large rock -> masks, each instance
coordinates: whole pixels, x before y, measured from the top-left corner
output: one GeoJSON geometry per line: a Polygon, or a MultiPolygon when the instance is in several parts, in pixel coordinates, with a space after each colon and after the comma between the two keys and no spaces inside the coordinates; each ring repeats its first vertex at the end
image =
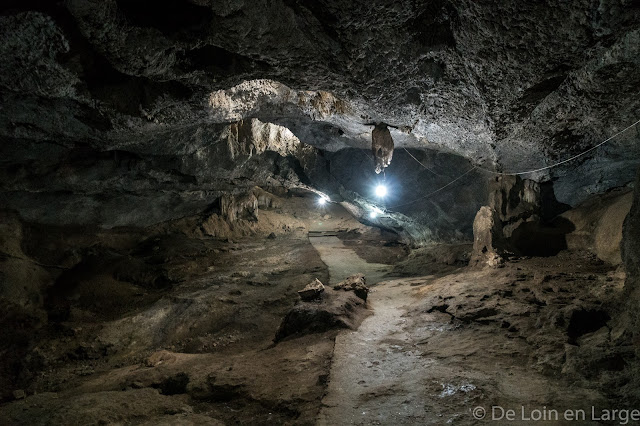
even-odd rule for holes
{"type": "Polygon", "coordinates": [[[322,294],[324,292],[325,288],[321,281],[316,278],[314,281],[306,285],[304,289],[298,291],[298,294],[303,301],[310,301],[319,298],[322,294]]]}
{"type": "Polygon", "coordinates": [[[364,301],[352,292],[348,291],[337,291],[326,287],[322,297],[311,301],[299,301],[284,318],[275,336],[276,342],[293,335],[299,336],[305,334],[322,332],[337,328],[345,328],[356,329],[368,314],[364,301]]]}
{"type": "Polygon", "coordinates": [[[621,250],[623,235],[623,224],[631,208],[633,197],[633,191],[628,188],[623,188],[619,190],[593,196],[573,209],[565,212],[555,219],[554,223],[560,225],[564,222],[568,232],[565,236],[567,249],[578,250],[587,250],[597,255],[599,259],[614,265],[622,264],[621,250]],[[568,229],[566,225],[571,225],[568,229]]]}
{"type": "Polygon", "coordinates": [[[470,264],[476,266],[495,266],[504,262],[503,256],[508,252],[508,245],[504,237],[501,222],[498,214],[491,206],[482,206],[478,212],[474,220],[473,228],[474,232],[474,244],[470,264]]]}
{"type": "Polygon", "coordinates": [[[622,257],[626,271],[626,277],[623,300],[621,302],[621,307],[616,319],[618,329],[623,330],[620,334],[620,340],[624,340],[624,344],[630,346],[635,352],[635,358],[631,360],[627,369],[630,382],[625,388],[625,392],[630,400],[635,401],[640,400],[640,311],[638,307],[640,303],[640,169],[635,184],[632,206],[624,222],[621,249],[622,257]]]}
{"type": "MultiPolygon", "coordinates": [[[[627,277],[625,287],[627,298],[627,304],[628,310],[631,316],[631,322],[630,326],[636,336],[640,337],[640,311],[638,307],[640,304],[640,172],[636,181],[632,206],[624,222],[623,235],[621,246],[622,257],[626,270],[627,277]]],[[[640,339],[637,343],[638,352],[640,356],[640,339]]]]}
{"type": "Polygon", "coordinates": [[[366,284],[365,276],[362,274],[356,274],[346,278],[346,279],[339,283],[334,286],[334,290],[353,291],[355,295],[362,299],[363,301],[367,300],[369,290],[366,284]]]}
{"type": "Polygon", "coordinates": [[[503,235],[507,238],[511,237],[513,231],[526,222],[534,221],[538,221],[541,208],[541,201],[540,188],[538,184],[532,180],[519,178],[520,176],[505,176],[496,177],[490,181],[488,203],[496,212],[498,217],[501,222],[503,235]]]}

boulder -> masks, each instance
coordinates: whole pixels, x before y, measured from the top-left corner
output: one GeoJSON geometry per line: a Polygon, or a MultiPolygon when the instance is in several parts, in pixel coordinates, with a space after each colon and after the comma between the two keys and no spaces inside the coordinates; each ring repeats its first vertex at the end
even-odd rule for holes
{"type": "Polygon", "coordinates": [[[477,213],[473,223],[474,243],[470,264],[474,266],[496,266],[504,262],[504,257],[508,252],[508,245],[504,237],[501,221],[496,211],[491,206],[483,206],[477,213]]]}
{"type": "Polygon", "coordinates": [[[312,333],[318,333],[338,328],[345,328],[356,329],[369,312],[364,301],[352,292],[334,290],[329,287],[325,289],[322,298],[310,301],[299,300],[284,318],[276,334],[274,341],[278,342],[290,336],[299,336],[312,333]]]}
{"type": "MultiPolygon", "coordinates": [[[[631,324],[629,326],[635,335],[636,341],[640,342],[640,314],[637,307],[640,302],[640,172],[636,180],[632,206],[624,222],[623,229],[623,236],[621,246],[621,252],[626,272],[625,290],[627,303],[627,311],[629,312],[631,324]]],[[[640,348],[637,353],[640,355],[640,348]]]]}
{"type": "Polygon", "coordinates": [[[325,289],[324,285],[317,279],[316,279],[310,283],[303,289],[297,292],[303,301],[308,301],[313,300],[319,298],[325,289]]]}
{"type": "Polygon", "coordinates": [[[362,274],[356,274],[347,278],[343,281],[334,286],[335,291],[336,290],[353,291],[355,295],[366,302],[369,290],[366,284],[365,276],[362,274]]]}

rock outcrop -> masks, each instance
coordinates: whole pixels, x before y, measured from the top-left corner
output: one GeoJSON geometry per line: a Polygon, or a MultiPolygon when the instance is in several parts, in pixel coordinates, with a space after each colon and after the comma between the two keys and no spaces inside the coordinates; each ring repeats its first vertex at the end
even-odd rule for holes
{"type": "Polygon", "coordinates": [[[629,327],[636,337],[636,351],[640,356],[640,350],[638,350],[638,340],[640,337],[640,313],[637,306],[640,302],[640,172],[635,183],[635,187],[632,206],[630,211],[624,222],[623,237],[621,244],[621,251],[626,271],[627,277],[625,285],[627,296],[626,306],[631,318],[631,323],[629,327]]]}
{"type": "Polygon", "coordinates": [[[518,176],[513,176],[503,175],[492,179],[489,184],[489,190],[488,205],[495,210],[501,223],[503,235],[507,238],[511,237],[515,229],[527,222],[534,222],[539,221],[541,208],[541,198],[539,185],[534,181],[527,179],[523,179],[518,176]]]}
{"type": "Polygon", "coordinates": [[[366,280],[364,274],[356,274],[347,278],[334,286],[334,290],[353,291],[355,295],[362,299],[364,301],[366,301],[370,289],[366,285],[366,280]]]}
{"type": "Polygon", "coordinates": [[[364,300],[353,292],[325,288],[325,290],[319,293],[319,297],[314,297],[308,300],[302,299],[290,310],[284,318],[275,336],[275,343],[289,337],[299,337],[311,333],[318,333],[333,329],[347,328],[356,329],[369,312],[366,308],[364,300]]]}
{"type": "Polygon", "coordinates": [[[491,206],[482,206],[478,212],[474,220],[473,228],[474,234],[474,242],[472,255],[470,260],[470,264],[476,266],[496,266],[504,262],[503,256],[507,253],[508,244],[504,236],[501,222],[497,213],[491,206]]]}
{"type": "Polygon", "coordinates": [[[322,293],[324,292],[325,288],[321,281],[316,278],[315,280],[310,283],[306,285],[304,289],[298,291],[298,294],[303,301],[310,301],[321,297],[322,293]]]}
{"type": "Polygon", "coordinates": [[[575,250],[587,250],[595,254],[600,259],[614,265],[622,264],[621,249],[623,242],[623,224],[631,208],[633,197],[633,190],[629,188],[622,188],[604,194],[594,195],[575,208],[563,213],[553,221],[559,228],[564,227],[566,233],[565,237],[567,249],[575,250]]]}
{"type": "Polygon", "coordinates": [[[518,238],[529,238],[528,232],[524,233],[520,229],[526,227],[528,231],[532,230],[529,225],[537,225],[540,219],[541,202],[540,189],[536,182],[526,179],[522,179],[518,176],[499,176],[492,179],[489,184],[488,205],[481,208],[475,217],[473,226],[474,238],[473,252],[471,258],[471,265],[483,265],[496,266],[504,261],[504,257],[514,253],[519,243],[518,238]]]}
{"type": "MultiPolygon", "coordinates": [[[[576,0],[549,5],[512,0],[498,3],[401,1],[391,6],[374,2],[365,8],[340,0],[329,0],[313,5],[297,1],[271,2],[174,2],[166,3],[76,0],[65,2],[5,2],[0,9],[0,101],[0,136],[5,141],[0,148],[0,203],[32,222],[79,225],[146,226],[205,210],[232,186],[250,187],[297,182],[338,191],[324,156],[348,148],[369,149],[373,130],[366,123],[385,122],[400,126],[389,133],[395,145],[394,160],[386,173],[404,182],[405,174],[425,174],[418,185],[428,194],[470,170],[467,160],[496,170],[517,171],[538,168],[589,148],[634,122],[640,105],[639,81],[640,7],[603,1],[595,8],[576,0]],[[431,173],[410,158],[393,171],[402,148],[410,148],[431,173]],[[441,161],[436,169],[429,159],[437,157],[441,161]]],[[[554,178],[558,201],[573,205],[591,195],[632,181],[634,160],[640,155],[637,133],[629,131],[571,165],[526,176],[537,180],[554,178]]],[[[416,202],[408,196],[390,203],[440,239],[462,239],[470,236],[472,220],[480,205],[475,204],[485,172],[475,168],[467,177],[431,199],[416,202]],[[474,201],[468,212],[459,200],[474,201]],[[444,230],[437,236],[432,221],[444,230]]],[[[375,169],[368,159],[361,169],[375,169]]]]}

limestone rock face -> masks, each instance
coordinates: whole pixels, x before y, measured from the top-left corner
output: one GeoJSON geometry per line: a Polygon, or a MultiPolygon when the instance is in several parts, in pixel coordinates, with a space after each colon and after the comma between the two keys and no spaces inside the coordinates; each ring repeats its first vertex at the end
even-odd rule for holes
{"type": "Polygon", "coordinates": [[[226,194],[221,197],[221,212],[223,217],[230,222],[234,222],[241,218],[248,220],[258,220],[258,200],[253,193],[248,193],[250,194],[238,197],[226,194]]]}
{"type": "Polygon", "coordinates": [[[495,209],[489,206],[482,206],[478,212],[473,223],[474,243],[470,264],[476,266],[496,266],[504,261],[502,257],[506,252],[508,246],[504,236],[502,226],[499,216],[495,209]]]}
{"type": "Polygon", "coordinates": [[[473,227],[474,233],[474,246],[471,264],[482,265],[486,264],[494,266],[502,262],[505,254],[515,252],[514,247],[518,245],[517,239],[529,237],[523,232],[516,232],[526,224],[536,223],[540,220],[541,202],[540,187],[536,182],[516,176],[498,176],[490,180],[489,185],[488,206],[483,206],[478,212],[475,218],[473,227]]]}
{"type": "Polygon", "coordinates": [[[372,151],[375,161],[375,169],[376,173],[380,173],[384,169],[390,165],[393,155],[394,143],[388,128],[386,124],[382,123],[378,123],[372,132],[372,151]]]}
{"type": "MultiPolygon", "coordinates": [[[[21,2],[10,0],[0,5],[0,139],[0,203],[30,222],[67,225],[148,226],[209,209],[224,193],[241,192],[256,186],[288,186],[300,184],[338,193],[334,177],[345,167],[358,170],[383,168],[403,185],[424,190],[423,195],[441,188],[476,165],[503,171],[532,170],[566,158],[593,146],[634,122],[640,106],[640,10],[635,2],[601,1],[596,7],[583,0],[548,3],[517,1],[486,2],[442,0],[356,3],[342,0],[303,1],[187,1],[177,2],[72,0],[63,2],[21,2]],[[385,129],[384,148],[374,165],[368,157],[372,136],[371,122],[392,123],[399,128],[385,129]],[[327,165],[327,157],[350,149],[360,153],[346,156],[345,164],[327,165]],[[430,172],[411,159],[401,160],[399,148],[410,148],[430,172]]],[[[632,182],[639,153],[638,132],[630,131],[568,166],[525,175],[535,181],[553,179],[558,201],[574,206],[592,194],[632,182]]],[[[409,195],[389,203],[435,238],[452,240],[470,238],[473,217],[484,201],[485,172],[475,168],[467,177],[434,196],[417,201],[409,195]]]]}
{"type": "Polygon", "coordinates": [[[621,245],[621,251],[626,271],[627,277],[625,288],[628,295],[627,306],[632,319],[631,328],[637,336],[640,329],[640,315],[638,309],[638,305],[640,302],[640,172],[635,184],[635,188],[632,206],[630,211],[624,222],[623,233],[623,237],[621,245]]]}
{"type": "Polygon", "coordinates": [[[636,400],[640,397],[640,381],[638,373],[640,369],[640,364],[638,360],[640,356],[640,312],[638,308],[640,301],[640,170],[635,183],[632,206],[624,222],[622,241],[620,247],[626,273],[626,278],[624,290],[624,296],[617,320],[619,324],[619,329],[624,330],[621,334],[630,345],[635,353],[635,357],[630,363],[629,369],[632,379],[627,388],[636,400]]]}
{"type": "Polygon", "coordinates": [[[539,216],[541,208],[541,202],[540,189],[538,184],[532,180],[519,178],[521,176],[498,176],[490,181],[489,188],[489,199],[488,203],[496,212],[501,222],[504,236],[508,238],[512,236],[513,230],[518,228],[524,222],[539,220],[539,216]]]}
{"type": "Polygon", "coordinates": [[[621,189],[592,197],[579,205],[556,218],[555,222],[560,225],[563,221],[570,226],[565,237],[568,249],[579,250],[588,250],[597,255],[599,259],[614,265],[622,264],[621,248],[624,244],[623,239],[623,224],[630,210],[633,199],[633,190],[628,188],[621,189]]]}

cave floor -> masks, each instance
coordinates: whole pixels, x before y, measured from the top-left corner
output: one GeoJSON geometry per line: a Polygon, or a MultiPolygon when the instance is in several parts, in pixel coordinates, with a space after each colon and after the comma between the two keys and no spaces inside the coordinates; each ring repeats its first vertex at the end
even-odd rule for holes
{"type": "MultiPolygon", "coordinates": [[[[532,315],[539,312],[535,304],[527,306],[513,291],[507,298],[497,302],[493,296],[502,287],[520,292],[532,286],[530,281],[521,279],[515,287],[508,279],[509,274],[495,271],[460,271],[440,278],[432,276],[397,279],[379,283],[371,294],[369,306],[373,313],[356,331],[346,331],[337,336],[327,392],[323,399],[318,425],[352,424],[362,425],[421,424],[478,424],[471,411],[478,406],[486,409],[490,419],[492,405],[515,410],[519,417],[523,406],[526,412],[536,409],[585,409],[588,413],[592,406],[607,407],[607,397],[592,383],[578,383],[552,371],[560,372],[566,337],[548,325],[535,332],[532,315]],[[464,320],[446,312],[446,304],[458,308],[458,313],[464,320]],[[474,284],[499,279],[497,286],[484,286],[480,289],[474,284]],[[433,300],[432,292],[443,296],[433,300]]],[[[595,339],[605,340],[611,331],[597,328],[595,339]]],[[[564,306],[566,301],[555,300],[564,306]]]]}
{"type": "MultiPolygon", "coordinates": [[[[585,253],[563,252],[552,258],[516,258],[499,268],[482,270],[437,263],[432,256],[407,255],[408,250],[381,233],[359,229],[344,230],[338,237],[307,238],[305,234],[221,242],[215,239],[173,236],[148,241],[127,251],[127,263],[139,255],[158,257],[177,284],[165,289],[132,290],[131,284],[113,279],[120,276],[100,266],[94,276],[83,269],[75,289],[69,290],[70,316],[37,332],[36,344],[25,357],[38,357],[40,369],[27,390],[28,398],[0,404],[0,424],[327,424],[476,424],[472,409],[497,405],[507,409],[585,409],[611,406],[627,383],[626,360],[633,350],[617,343],[624,340],[608,315],[620,300],[625,273],[585,253]],[[281,321],[298,297],[296,292],[315,277],[331,284],[353,273],[365,273],[371,286],[368,302],[369,315],[357,330],[336,330],[290,337],[274,345],[273,339],[281,321]],[[109,294],[122,294],[123,306],[97,303],[99,281],[109,294]]],[[[347,223],[339,213],[331,212],[338,222],[327,225],[321,215],[308,223],[307,230],[347,223]]],[[[438,246],[433,250],[449,260],[460,247],[438,246]]]]}
{"type": "MultiPolygon", "coordinates": [[[[478,424],[474,415],[497,419],[504,415],[503,409],[517,412],[517,418],[525,423],[540,410],[555,421],[555,409],[561,424],[565,410],[599,411],[616,403],[611,387],[620,386],[620,373],[624,368],[621,354],[604,350],[619,331],[607,324],[606,305],[619,299],[625,275],[586,253],[561,252],[556,258],[519,258],[496,269],[459,268],[445,273],[397,279],[379,279],[380,264],[358,262],[356,253],[328,238],[312,240],[323,260],[341,279],[345,265],[374,278],[368,306],[372,313],[357,330],[341,332],[336,338],[327,390],[317,422],[321,425],[354,424],[478,424]],[[333,256],[322,251],[332,245],[333,256]]],[[[601,424],[587,417],[580,424],[601,424]]]]}
{"type": "Polygon", "coordinates": [[[342,240],[335,236],[324,236],[322,237],[311,237],[310,241],[313,246],[318,252],[322,260],[328,266],[329,280],[329,284],[333,285],[338,283],[353,274],[357,271],[365,274],[368,285],[375,284],[383,280],[386,274],[392,270],[391,265],[380,263],[368,262],[357,254],[352,248],[345,245],[342,240]]]}

